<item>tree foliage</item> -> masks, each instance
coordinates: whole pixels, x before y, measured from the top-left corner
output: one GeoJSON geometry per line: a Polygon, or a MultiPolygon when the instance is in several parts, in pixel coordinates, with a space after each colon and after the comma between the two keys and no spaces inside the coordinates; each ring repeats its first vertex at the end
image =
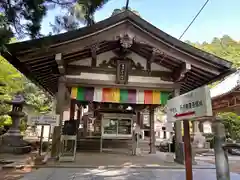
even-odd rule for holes
{"type": "Polygon", "coordinates": [[[196,47],[205,51],[213,54],[217,56],[230,61],[233,62],[233,66],[237,68],[239,68],[240,66],[240,42],[233,40],[230,36],[226,35],[222,36],[224,37],[218,38],[214,37],[211,43],[204,42],[202,43],[193,43],[189,41],[186,42],[196,47]]]}
{"type": "Polygon", "coordinates": [[[226,113],[221,113],[220,112],[219,117],[223,119],[223,123],[225,127],[226,132],[232,139],[236,140],[240,140],[240,116],[239,116],[236,114],[232,112],[224,112],[226,113]]]}
{"type": "Polygon", "coordinates": [[[95,20],[94,16],[96,12],[97,11],[102,8],[105,4],[109,2],[111,0],[78,0],[77,2],[70,6],[65,7],[61,8],[64,9],[66,13],[62,15],[62,14],[56,16],[55,19],[55,23],[51,24],[54,33],[58,33],[62,31],[67,31],[74,30],[78,28],[82,25],[90,26],[94,24],[95,24],[95,20]]]}
{"type": "MultiPolygon", "coordinates": [[[[199,43],[193,43],[189,41],[186,42],[198,48],[213,54],[217,56],[230,61],[233,62],[233,66],[236,68],[240,68],[240,42],[233,40],[230,36],[226,35],[222,36],[224,37],[218,38],[214,37],[211,43],[207,43],[205,42],[201,44],[199,43]]],[[[233,139],[238,140],[240,140],[240,116],[233,112],[227,112],[223,113],[219,113],[219,117],[223,119],[223,122],[225,126],[227,134],[233,139]]],[[[214,87],[215,85],[219,83],[220,82],[216,82],[209,86],[214,87]]]]}
{"type": "Polygon", "coordinates": [[[3,45],[9,42],[9,41],[13,35],[19,39],[21,39],[27,36],[31,38],[31,39],[35,39],[44,36],[40,33],[42,20],[49,10],[52,10],[57,7],[67,10],[65,15],[56,15],[56,24],[54,27],[55,32],[59,29],[71,30],[77,28],[80,22],[84,22],[84,24],[91,25],[94,23],[94,13],[110,0],[0,0],[0,7],[1,11],[0,16],[0,45],[2,49],[3,45]]]}
{"type": "Polygon", "coordinates": [[[28,106],[24,108],[26,109],[24,110],[31,111],[31,113],[36,113],[49,112],[52,108],[52,98],[46,93],[41,90],[27,79],[18,71],[1,56],[0,57],[0,82],[6,85],[0,87],[0,91],[3,95],[0,95],[1,104],[0,105],[0,126],[4,125],[8,125],[11,124],[11,118],[5,114],[11,110],[11,106],[4,103],[2,102],[5,100],[11,100],[12,98],[15,94],[20,92],[24,97],[28,106]]]}

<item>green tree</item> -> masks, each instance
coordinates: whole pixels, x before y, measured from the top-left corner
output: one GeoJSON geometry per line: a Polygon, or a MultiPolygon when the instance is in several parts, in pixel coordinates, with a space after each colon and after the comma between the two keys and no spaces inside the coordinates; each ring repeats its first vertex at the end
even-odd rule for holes
{"type": "Polygon", "coordinates": [[[226,132],[232,139],[236,140],[240,140],[240,116],[239,116],[236,114],[232,112],[224,112],[226,113],[221,113],[220,112],[219,117],[223,119],[223,123],[225,127],[226,132]]]}
{"type": "MultiPolygon", "coordinates": [[[[224,59],[226,59],[232,62],[233,62],[233,66],[237,68],[240,68],[240,42],[233,40],[230,36],[226,35],[222,36],[224,37],[218,38],[214,37],[211,43],[209,43],[205,42],[201,44],[199,43],[191,43],[190,41],[186,42],[198,48],[213,54],[224,59]]],[[[224,126],[225,124],[226,131],[230,136],[231,138],[236,140],[240,140],[240,116],[233,112],[227,112],[223,113],[219,113],[219,118],[220,116],[223,120],[224,126]]],[[[219,83],[220,82],[216,82],[212,84],[211,83],[210,87],[213,87],[219,83]]]]}
{"type": "Polygon", "coordinates": [[[26,102],[31,108],[32,113],[38,113],[47,112],[51,111],[52,107],[52,97],[48,94],[43,91],[36,86],[27,79],[18,71],[1,56],[0,57],[0,82],[4,83],[6,85],[4,86],[0,86],[0,92],[3,92],[0,96],[0,126],[7,125],[11,124],[11,118],[5,114],[11,110],[11,106],[4,103],[2,102],[5,100],[11,100],[14,95],[19,92],[23,95],[26,101],[26,102]]]}
{"type": "Polygon", "coordinates": [[[90,25],[94,23],[94,13],[109,1],[107,0],[0,0],[0,7],[1,11],[0,16],[0,47],[4,50],[4,44],[8,43],[13,36],[18,37],[16,38],[21,39],[27,36],[31,38],[31,39],[35,39],[43,36],[40,32],[41,28],[41,24],[43,19],[46,15],[48,11],[52,10],[57,7],[67,10],[68,13],[64,16],[56,16],[56,23],[60,26],[65,26],[67,30],[72,29],[76,27],[78,22],[73,19],[72,16],[79,21],[85,21],[86,25],[90,25]]]}
{"type": "Polygon", "coordinates": [[[186,41],[186,44],[187,43],[205,51],[213,54],[217,56],[230,61],[233,62],[233,66],[237,68],[239,68],[240,66],[240,42],[233,40],[230,36],[226,35],[225,35],[221,38],[213,38],[212,42],[210,43],[205,42],[201,43],[193,43],[189,41],[186,41]]]}
{"type": "Polygon", "coordinates": [[[51,25],[53,29],[53,33],[58,33],[62,31],[67,31],[74,30],[78,28],[82,25],[90,26],[96,23],[95,22],[94,16],[96,12],[97,11],[102,8],[105,4],[109,2],[111,0],[76,0],[78,1],[71,6],[69,6],[61,7],[67,11],[64,15],[59,15],[55,17],[55,23],[51,25]]]}

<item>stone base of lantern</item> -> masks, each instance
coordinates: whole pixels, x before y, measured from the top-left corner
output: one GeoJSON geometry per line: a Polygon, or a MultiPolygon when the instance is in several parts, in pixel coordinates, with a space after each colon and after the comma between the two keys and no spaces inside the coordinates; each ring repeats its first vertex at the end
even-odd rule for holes
{"type": "Polygon", "coordinates": [[[16,132],[12,132],[10,129],[9,132],[2,136],[1,139],[0,152],[5,153],[19,154],[23,154],[31,152],[31,146],[25,141],[24,141],[22,136],[16,132]]]}

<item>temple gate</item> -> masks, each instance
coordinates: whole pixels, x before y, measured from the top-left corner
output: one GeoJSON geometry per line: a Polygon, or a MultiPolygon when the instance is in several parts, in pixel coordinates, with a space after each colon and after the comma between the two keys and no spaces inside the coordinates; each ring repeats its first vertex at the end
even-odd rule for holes
{"type": "MultiPolygon", "coordinates": [[[[82,28],[78,30],[35,40],[11,44],[7,46],[8,51],[2,54],[5,58],[31,80],[56,97],[56,113],[60,115],[61,122],[54,132],[52,156],[56,156],[63,122],[63,112],[70,107],[70,115],[69,120],[76,120],[76,127],[82,123],[82,130],[77,130],[79,136],[78,147],[88,147],[94,149],[100,149],[100,137],[104,136],[111,146],[123,146],[132,139],[132,128],[134,121],[142,128],[142,111],[147,109],[149,113],[150,125],[150,153],[155,153],[154,108],[165,105],[168,99],[217,80],[233,72],[231,68],[232,63],[200,50],[174,38],[160,30],[130,11],[127,10],[119,14],[97,23],[92,26],[82,28]],[[82,116],[83,107],[88,107],[88,113],[82,116]],[[114,144],[113,137],[119,143],[114,144]],[[88,133],[87,129],[92,129],[88,133]]],[[[183,162],[182,145],[181,125],[178,121],[175,125],[176,143],[176,158],[178,162],[183,162]]]]}

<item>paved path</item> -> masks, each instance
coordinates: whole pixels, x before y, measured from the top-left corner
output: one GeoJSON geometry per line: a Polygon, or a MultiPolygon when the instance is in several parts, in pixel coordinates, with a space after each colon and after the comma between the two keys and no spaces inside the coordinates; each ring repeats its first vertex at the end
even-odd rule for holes
{"type": "MultiPolygon", "coordinates": [[[[104,180],[156,180],[185,180],[185,170],[177,169],[168,169],[138,168],[130,168],[108,169],[95,169],[73,168],[42,168],[26,175],[21,180],[104,180]]],[[[216,175],[214,169],[195,169],[193,172],[194,180],[216,180],[216,175]]],[[[231,180],[240,180],[240,175],[232,173],[231,176],[231,180]]]]}

